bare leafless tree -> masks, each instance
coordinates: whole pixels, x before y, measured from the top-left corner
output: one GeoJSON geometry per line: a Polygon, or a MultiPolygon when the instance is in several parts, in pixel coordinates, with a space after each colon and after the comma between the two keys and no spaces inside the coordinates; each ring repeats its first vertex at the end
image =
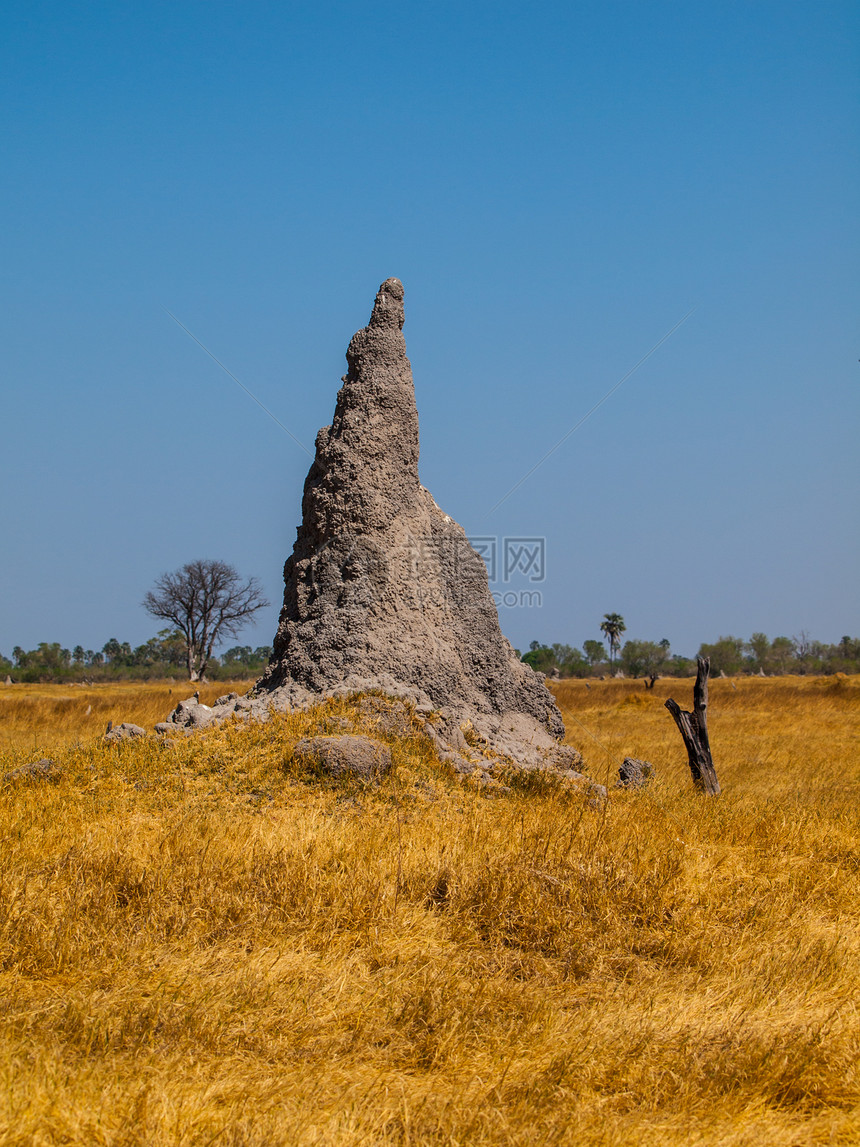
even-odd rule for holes
{"type": "Polygon", "coordinates": [[[258,579],[253,577],[243,581],[234,566],[218,560],[199,560],[185,564],[180,570],[161,575],[143,600],[143,606],[154,617],[171,622],[184,634],[187,648],[187,664],[190,680],[203,680],[215,643],[227,637],[234,637],[256,612],[268,606],[258,579]]]}

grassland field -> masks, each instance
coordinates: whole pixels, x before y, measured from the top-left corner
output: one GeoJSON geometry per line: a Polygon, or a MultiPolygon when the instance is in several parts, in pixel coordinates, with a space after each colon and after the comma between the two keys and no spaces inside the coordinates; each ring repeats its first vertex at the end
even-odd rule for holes
{"type": "MultiPolygon", "coordinates": [[[[553,685],[569,734],[594,781],[611,785],[625,755],[649,759],[658,767],[655,783],[643,792],[614,791],[596,808],[579,791],[546,777],[512,778],[501,797],[454,776],[416,733],[388,736],[396,768],[381,784],[335,783],[302,773],[291,753],[301,735],[351,726],[377,735],[371,718],[342,700],[250,727],[237,724],[186,736],[104,745],[107,720],[152,726],[192,689],[170,685],[0,686],[0,964],[0,1145],[196,1145],[521,1144],[776,1147],[860,1142],[860,677],[717,680],[711,683],[710,734],[723,795],[712,800],[694,793],[680,736],[663,703],[668,695],[691,708],[692,681],[569,681],[553,685]],[[60,769],[57,784],[7,776],[22,765],[47,755],[60,769]]],[[[202,686],[202,701],[251,683],[202,686]]]]}

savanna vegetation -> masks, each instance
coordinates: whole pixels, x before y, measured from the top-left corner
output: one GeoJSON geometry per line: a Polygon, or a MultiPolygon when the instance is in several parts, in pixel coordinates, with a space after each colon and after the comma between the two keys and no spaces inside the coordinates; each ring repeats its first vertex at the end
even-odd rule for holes
{"type": "MultiPolygon", "coordinates": [[[[0,688],[0,950],[1,1144],[611,1144],[799,1147],[860,1142],[860,902],[860,678],[713,680],[709,731],[724,795],[712,800],[693,793],[682,743],[662,701],[671,693],[687,707],[692,682],[662,679],[648,693],[634,680],[564,681],[554,686],[572,743],[582,750],[593,779],[610,784],[624,755],[647,758],[657,766],[657,780],[643,792],[612,791],[604,804],[548,778],[509,779],[509,791],[476,789],[448,773],[409,728],[389,737],[396,768],[378,787],[328,782],[302,773],[292,758],[296,740],[310,731],[375,730],[372,719],[341,700],[261,725],[224,727],[188,737],[104,745],[99,736],[108,718],[152,725],[180,695],[174,685],[0,688]],[[7,774],[43,755],[56,761],[56,783],[7,774]]],[[[224,688],[201,686],[204,702],[224,688]]]]}
{"type": "MultiPolygon", "coordinates": [[[[860,674],[860,639],[843,636],[839,643],[830,644],[811,639],[804,631],[799,636],[770,639],[763,633],[754,633],[749,640],[729,636],[700,646],[697,656],[710,658],[712,674],[734,676],[745,674],[776,675],[823,675],[839,673],[860,674]]],[[[669,641],[627,640],[621,646],[618,622],[623,626],[623,618],[616,614],[609,614],[616,643],[608,652],[603,642],[591,639],[584,642],[581,650],[563,643],[546,645],[534,640],[521,659],[537,670],[566,677],[583,677],[604,676],[620,670],[624,675],[633,677],[672,676],[684,677],[695,673],[696,659],[672,652],[669,641]]]]}
{"type": "MultiPolygon", "coordinates": [[[[165,629],[135,648],[112,637],[100,650],[84,649],[80,644],[70,650],[57,643],[41,643],[31,651],[15,646],[10,659],[0,654],[0,674],[11,677],[14,682],[29,683],[73,682],[84,683],[133,681],[188,680],[188,644],[180,630],[165,629]]],[[[236,645],[226,650],[220,657],[209,655],[206,667],[207,678],[223,681],[243,677],[260,676],[271,654],[270,646],[256,647],[236,645]]]]}
{"type": "Polygon", "coordinates": [[[11,662],[0,653],[0,671],[20,682],[74,681],[91,683],[97,681],[178,679],[184,676],[195,682],[261,673],[271,655],[271,647],[233,646],[219,659],[213,650],[237,636],[259,611],[268,606],[257,577],[243,579],[231,564],[215,559],[199,559],[158,577],[141,604],[150,615],[171,624],[134,650],[129,643],[112,638],[97,652],[77,644],[72,651],[55,642],[43,642],[30,652],[15,646],[11,662]]]}

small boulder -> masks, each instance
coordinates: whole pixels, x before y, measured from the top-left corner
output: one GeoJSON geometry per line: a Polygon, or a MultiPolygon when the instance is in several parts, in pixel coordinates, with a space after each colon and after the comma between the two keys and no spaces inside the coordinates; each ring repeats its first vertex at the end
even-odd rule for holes
{"type": "Polygon", "coordinates": [[[392,765],[391,752],[388,746],[377,740],[361,735],[344,735],[340,736],[318,736],[302,739],[294,748],[294,759],[308,766],[319,769],[336,779],[352,776],[376,780],[388,773],[392,765]]]}
{"type": "Polygon", "coordinates": [[[654,774],[654,766],[649,762],[633,758],[625,758],[619,769],[619,777],[615,784],[615,788],[628,788],[643,789],[648,785],[654,774]]]}
{"type": "Polygon", "coordinates": [[[154,731],[159,734],[173,733],[181,730],[188,732],[218,725],[235,717],[243,719],[253,718],[264,722],[269,716],[269,705],[267,700],[243,697],[233,691],[218,698],[212,707],[200,703],[198,693],[187,699],[179,702],[166,720],[157,724],[154,731]]]}
{"type": "Polygon", "coordinates": [[[124,722],[119,725],[111,727],[105,735],[104,740],[107,743],[115,743],[123,741],[146,736],[146,731],[141,727],[131,723],[124,722]]]}
{"type": "Polygon", "coordinates": [[[23,781],[38,781],[56,784],[60,781],[61,774],[60,770],[51,759],[44,758],[18,768],[6,773],[3,778],[4,782],[23,781]]]}
{"type": "Polygon", "coordinates": [[[199,702],[197,693],[192,698],[180,701],[168,719],[168,723],[178,728],[202,728],[211,723],[214,717],[213,709],[206,705],[199,702]]]}
{"type": "Polygon", "coordinates": [[[581,753],[571,745],[560,745],[552,751],[549,758],[552,764],[557,768],[563,771],[572,770],[580,773],[583,765],[583,758],[581,753]]]}

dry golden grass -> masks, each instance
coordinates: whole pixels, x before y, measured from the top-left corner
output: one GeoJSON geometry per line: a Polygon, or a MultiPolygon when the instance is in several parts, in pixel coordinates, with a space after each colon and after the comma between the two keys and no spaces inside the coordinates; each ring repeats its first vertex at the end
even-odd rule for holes
{"type": "Polygon", "coordinates": [[[8,749],[24,749],[30,760],[34,753],[41,754],[65,747],[75,740],[87,741],[104,734],[108,721],[116,723],[127,721],[149,728],[164,719],[177,702],[199,689],[201,702],[210,704],[219,696],[232,691],[245,693],[254,684],[251,680],[242,682],[219,682],[204,684],[171,681],[156,683],[102,683],[90,686],[66,685],[28,685],[0,686],[0,753],[8,749]]]}
{"type": "Polygon", "coordinates": [[[646,793],[617,793],[602,810],[539,778],[493,800],[450,777],[415,738],[392,739],[396,773],[377,789],[329,784],[297,773],[290,748],[309,729],[331,729],[349,711],[342,702],[259,726],[105,747],[95,737],[109,718],[151,723],[175,701],[148,688],[0,691],[1,774],[49,748],[64,773],[58,785],[13,781],[0,786],[0,1142],[4,1144],[710,1144],[791,1146],[860,1143],[860,909],[857,895],[860,866],[860,679],[718,681],[712,684],[711,736],[724,795],[714,801],[694,795],[677,730],[661,703],[670,692],[689,708],[692,682],[660,682],[652,695],[635,682],[562,682],[556,689],[571,735],[598,781],[628,753],[657,763],[658,782],[646,793]],[[51,721],[61,711],[66,746],[25,720],[51,721]],[[82,712],[97,701],[112,705],[90,729],[82,712]],[[73,693],[73,709],[54,698],[73,693]]]}

